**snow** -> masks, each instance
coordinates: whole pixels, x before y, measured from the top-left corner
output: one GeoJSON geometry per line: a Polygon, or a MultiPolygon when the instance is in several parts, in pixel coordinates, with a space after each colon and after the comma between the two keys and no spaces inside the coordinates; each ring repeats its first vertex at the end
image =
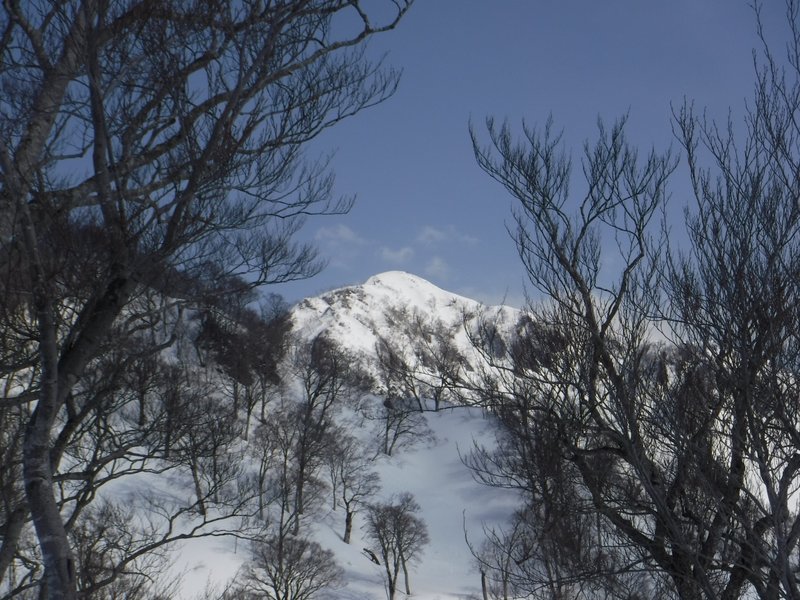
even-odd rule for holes
{"type": "Polygon", "coordinates": [[[441,289],[421,278],[402,271],[391,271],[373,276],[362,285],[339,288],[317,297],[304,300],[294,307],[291,314],[294,330],[309,339],[323,332],[342,347],[363,358],[365,366],[373,365],[373,376],[376,348],[380,337],[386,340],[412,364],[416,362],[413,355],[416,334],[408,330],[408,324],[415,318],[419,318],[427,325],[453,331],[452,340],[472,370],[484,363],[470,342],[465,326],[473,329],[482,315],[492,318],[498,318],[503,327],[509,327],[518,320],[520,311],[504,306],[488,307],[476,301],[441,289]]]}
{"type": "MultiPolygon", "coordinates": [[[[428,526],[430,541],[411,573],[410,582],[414,597],[423,600],[454,600],[480,597],[480,579],[464,534],[478,548],[483,538],[483,528],[505,523],[519,504],[514,492],[489,488],[475,481],[462,459],[477,443],[490,447],[494,444],[493,419],[478,408],[448,406],[438,412],[424,413],[433,435],[410,448],[399,450],[392,457],[378,455],[372,468],[379,474],[382,488],[374,500],[387,501],[395,494],[411,492],[422,509],[419,515],[428,526]]],[[[453,340],[466,356],[472,350],[463,328],[465,315],[478,313],[482,307],[478,302],[449,293],[409,273],[394,271],[374,276],[362,285],[343,288],[301,302],[291,313],[295,331],[308,340],[323,332],[368,363],[375,360],[377,337],[389,338],[396,347],[413,351],[413,336],[403,329],[409,315],[419,314],[452,328],[453,340]]],[[[249,557],[249,542],[214,536],[187,540],[173,545],[165,582],[180,578],[178,600],[217,599],[230,581],[235,581],[249,557]]],[[[363,548],[370,545],[362,533],[363,513],[356,515],[351,544],[343,543],[344,509],[332,510],[329,500],[314,517],[310,534],[333,553],[345,573],[346,588],[327,591],[319,597],[334,600],[376,599],[385,597],[384,571],[366,557],[363,548]]],[[[152,474],[121,480],[111,488],[119,501],[128,498],[133,511],[138,492],[169,495],[192,494],[191,484],[152,474]]],[[[378,434],[372,429],[378,423],[362,420],[351,424],[350,431],[369,446],[378,434]]],[[[344,411],[341,422],[357,413],[344,411]]],[[[380,397],[371,397],[371,402],[383,402],[380,397]]],[[[517,312],[508,312],[510,322],[517,312]]]]}
{"type": "Polygon", "coordinates": [[[363,285],[336,289],[321,296],[300,302],[293,314],[296,328],[303,330],[310,334],[329,328],[331,322],[336,322],[338,327],[349,335],[347,340],[354,347],[363,347],[371,352],[375,347],[364,345],[374,337],[372,326],[378,324],[389,330],[392,324],[387,320],[387,309],[418,311],[424,314],[431,315],[444,322],[453,323],[460,322],[464,312],[476,312],[482,305],[476,301],[445,291],[420,278],[405,272],[391,271],[370,277],[363,285]]]}
{"type": "MultiPolygon", "coordinates": [[[[480,409],[460,408],[425,414],[435,437],[434,443],[428,447],[411,449],[381,461],[377,468],[383,487],[380,497],[385,498],[401,492],[411,492],[421,507],[421,516],[427,525],[431,541],[411,576],[411,588],[415,599],[457,599],[480,596],[480,579],[465,539],[465,525],[471,541],[481,540],[483,526],[503,523],[518,504],[516,496],[507,490],[491,489],[476,482],[461,459],[462,453],[469,452],[474,440],[492,443],[491,423],[480,409]]],[[[336,553],[342,565],[346,567],[350,585],[338,595],[331,597],[344,599],[370,597],[375,599],[384,588],[380,570],[363,555],[341,548],[339,523],[337,518],[334,536],[318,540],[336,553]]],[[[352,546],[357,550],[369,544],[356,534],[352,546]]]]}
{"type": "Polygon", "coordinates": [[[403,271],[389,271],[370,277],[361,287],[367,290],[381,290],[385,293],[396,297],[409,304],[420,305],[428,305],[432,311],[450,306],[459,305],[475,308],[480,304],[471,299],[448,292],[419,277],[403,271]]]}
{"type": "MultiPolygon", "coordinates": [[[[455,407],[425,414],[435,438],[432,443],[403,451],[391,457],[379,456],[373,466],[380,476],[382,488],[376,500],[388,500],[394,493],[411,492],[422,509],[420,515],[427,525],[431,542],[422,553],[422,560],[412,570],[410,580],[413,597],[422,600],[456,600],[480,597],[480,578],[465,539],[465,526],[471,542],[478,546],[482,538],[482,527],[504,523],[518,504],[514,492],[489,488],[476,482],[462,460],[462,455],[470,451],[474,442],[493,444],[492,420],[479,408],[455,407]]],[[[339,564],[345,571],[346,587],[324,593],[321,597],[331,600],[350,600],[385,597],[383,571],[366,557],[362,549],[370,545],[360,528],[363,524],[363,515],[357,515],[351,545],[342,541],[344,514],[342,509],[333,512],[327,505],[317,519],[313,535],[322,546],[333,551],[339,564]]],[[[176,566],[184,573],[182,597],[188,599],[200,595],[209,585],[221,590],[227,581],[236,577],[239,568],[247,558],[247,546],[226,538],[206,538],[185,543],[176,566]]]]}
{"type": "MultiPolygon", "coordinates": [[[[462,454],[470,451],[475,441],[490,446],[494,444],[492,421],[481,409],[459,407],[425,415],[435,437],[433,444],[404,451],[395,456],[380,458],[375,467],[381,478],[382,490],[378,499],[387,499],[396,493],[411,492],[421,507],[422,517],[428,525],[431,542],[411,578],[412,591],[415,598],[447,600],[480,596],[480,579],[465,538],[465,528],[471,542],[478,547],[483,537],[483,527],[504,523],[518,505],[518,499],[509,491],[488,488],[476,482],[462,460],[462,454]]],[[[362,285],[338,289],[300,303],[292,312],[295,330],[310,338],[324,331],[343,347],[369,361],[374,356],[378,336],[389,339],[394,347],[412,351],[413,339],[402,331],[404,323],[397,323],[398,316],[420,315],[455,330],[453,340],[465,357],[474,357],[475,353],[464,330],[465,320],[487,308],[475,301],[443,290],[423,279],[403,271],[391,271],[373,276],[362,285]]],[[[383,572],[360,551],[368,544],[360,537],[358,517],[350,547],[341,542],[344,515],[330,512],[321,519],[322,526],[317,529],[317,540],[335,553],[347,573],[348,587],[329,596],[340,600],[383,597],[383,572]]],[[[519,312],[505,307],[490,308],[510,323],[516,320],[519,312]]]]}
{"type": "MultiPolygon", "coordinates": [[[[379,455],[372,466],[380,477],[381,489],[374,501],[387,501],[394,495],[409,491],[421,507],[421,516],[428,528],[430,542],[409,577],[413,596],[421,600],[455,600],[481,597],[480,578],[465,537],[477,548],[483,540],[483,528],[505,524],[520,502],[512,491],[489,488],[475,481],[462,459],[477,443],[490,447],[494,445],[493,420],[480,408],[448,407],[441,411],[424,413],[434,437],[390,456],[379,455]]],[[[474,360],[475,354],[463,325],[487,308],[477,302],[441,289],[419,277],[399,270],[373,276],[362,285],[340,288],[303,301],[293,308],[291,316],[295,333],[308,341],[323,332],[366,364],[374,363],[378,338],[386,339],[410,357],[413,353],[414,335],[408,331],[408,321],[417,316],[445,327],[466,360],[474,360]]],[[[356,515],[351,544],[343,543],[344,509],[332,510],[329,500],[314,518],[310,533],[324,548],[330,549],[345,572],[346,586],[320,595],[329,600],[385,599],[384,570],[369,560],[363,549],[371,545],[362,532],[363,512],[356,515]]],[[[212,590],[219,592],[236,577],[248,558],[249,544],[232,539],[211,537],[183,542],[173,564],[173,572],[182,575],[181,599],[193,600],[212,590]]],[[[377,434],[371,429],[377,423],[363,422],[351,425],[351,432],[369,445],[377,434]]],[[[518,312],[503,306],[490,308],[508,324],[516,322],[518,312]]]]}

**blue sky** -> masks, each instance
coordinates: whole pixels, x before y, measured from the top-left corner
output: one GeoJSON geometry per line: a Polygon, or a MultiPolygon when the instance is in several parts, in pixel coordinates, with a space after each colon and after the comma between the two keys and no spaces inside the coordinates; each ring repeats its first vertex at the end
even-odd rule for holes
{"type": "MultiPolygon", "coordinates": [[[[362,282],[373,274],[398,268],[419,275],[448,290],[493,303],[503,300],[515,306],[522,303],[524,275],[505,227],[511,217],[512,198],[476,166],[467,132],[470,119],[480,129],[486,116],[536,124],[552,115],[576,161],[584,140],[595,135],[598,116],[609,122],[629,112],[628,137],[643,149],[677,147],[671,132],[671,104],[680,104],[686,96],[714,117],[740,116],[753,85],[752,49],[757,46],[754,13],[745,0],[418,0],[398,29],[373,40],[369,51],[375,58],[388,52],[387,63],[404,71],[399,90],[391,99],[322,134],[310,149],[311,156],[336,151],[332,161],[338,193],[358,195],[357,204],[348,216],[311,219],[299,238],[314,241],[330,263],[323,273],[307,281],[271,287],[290,302],[335,287],[362,282]]],[[[763,10],[767,34],[784,34],[782,0],[768,0],[763,10]]],[[[681,175],[673,179],[671,208],[678,215],[689,200],[681,175]]]]}

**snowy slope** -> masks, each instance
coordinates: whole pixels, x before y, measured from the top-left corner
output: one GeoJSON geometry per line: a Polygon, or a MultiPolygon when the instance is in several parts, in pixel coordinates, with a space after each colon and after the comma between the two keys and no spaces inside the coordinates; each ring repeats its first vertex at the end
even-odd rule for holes
{"type": "MultiPolygon", "coordinates": [[[[374,500],[384,501],[401,492],[411,492],[421,507],[421,517],[428,526],[431,541],[410,576],[413,596],[422,600],[453,600],[480,597],[480,579],[465,538],[465,532],[476,547],[481,544],[483,527],[504,524],[518,504],[516,496],[507,490],[490,489],[476,482],[462,460],[476,442],[488,446],[495,444],[492,419],[480,408],[449,407],[442,411],[424,413],[433,438],[390,456],[378,455],[372,467],[380,476],[381,490],[374,500]]],[[[423,321],[430,327],[440,327],[469,360],[478,362],[465,331],[486,311],[512,323],[519,317],[517,311],[503,307],[488,308],[473,300],[447,292],[412,274],[396,271],[376,275],[361,285],[342,288],[300,302],[291,312],[294,333],[307,341],[322,333],[374,368],[378,338],[389,339],[394,347],[411,357],[419,334],[409,323],[423,321]]],[[[313,535],[322,546],[331,550],[345,571],[346,588],[331,590],[320,596],[334,600],[350,600],[386,597],[382,570],[368,559],[362,549],[369,545],[361,529],[365,521],[362,513],[357,514],[351,545],[343,543],[344,511],[324,506],[316,517],[313,535]]],[[[239,567],[247,560],[247,548],[225,539],[196,540],[182,548],[176,567],[186,573],[182,587],[182,597],[188,600],[201,594],[210,583],[221,590],[228,579],[236,578],[239,567]]],[[[368,443],[374,423],[351,424],[354,433],[368,443]]]]}
{"type": "MultiPolygon", "coordinates": [[[[426,445],[406,450],[391,457],[382,456],[375,460],[374,470],[379,474],[382,488],[374,500],[383,501],[400,492],[411,492],[422,509],[420,516],[428,527],[430,542],[423,552],[421,561],[412,570],[410,579],[413,596],[421,600],[458,600],[480,598],[480,578],[465,540],[465,532],[476,547],[480,545],[483,528],[504,524],[518,504],[514,492],[490,488],[476,482],[462,460],[475,443],[490,445],[494,443],[492,421],[481,409],[457,407],[426,415],[435,439],[426,445]]],[[[363,535],[364,514],[357,514],[351,545],[342,541],[344,514],[341,508],[335,511],[326,506],[316,517],[314,536],[323,547],[331,550],[345,573],[345,587],[325,592],[319,597],[331,600],[385,599],[383,571],[366,557],[362,549],[370,545],[363,535]]],[[[222,591],[228,581],[236,579],[240,568],[248,558],[247,545],[228,538],[206,538],[186,542],[175,555],[174,572],[183,574],[180,597],[187,600],[199,598],[209,590],[222,591]]]]}
{"type": "MultiPolygon", "coordinates": [[[[426,413],[426,419],[434,434],[434,442],[390,457],[380,456],[375,467],[381,477],[382,489],[378,499],[387,499],[395,493],[412,492],[422,509],[422,517],[428,525],[431,542],[411,579],[412,591],[416,598],[445,600],[480,596],[480,579],[465,539],[465,528],[472,544],[480,545],[483,527],[503,524],[518,504],[514,495],[506,490],[490,489],[476,482],[462,460],[476,442],[489,446],[494,444],[492,420],[478,408],[454,407],[443,411],[426,413]]],[[[446,332],[461,355],[474,366],[481,361],[466,333],[482,317],[495,318],[510,325],[520,317],[518,311],[505,307],[485,307],[478,302],[443,290],[421,278],[405,272],[392,271],[373,276],[362,285],[341,288],[301,302],[291,311],[294,331],[308,339],[322,333],[360,357],[367,365],[376,363],[376,344],[381,337],[411,360],[420,343],[414,324],[446,332]]],[[[361,553],[367,542],[361,539],[357,522],[353,542],[349,547],[341,541],[343,515],[331,512],[323,517],[317,540],[336,553],[339,562],[347,571],[348,586],[331,597],[345,599],[384,597],[382,572],[361,553]]]]}
{"type": "MultiPolygon", "coordinates": [[[[426,415],[436,440],[429,446],[412,449],[392,457],[381,457],[376,466],[383,488],[377,499],[387,499],[394,493],[411,492],[422,508],[421,516],[427,525],[431,542],[424,550],[421,562],[414,568],[410,579],[413,596],[422,600],[451,600],[480,597],[480,578],[465,540],[465,527],[471,541],[478,544],[482,538],[482,527],[502,524],[516,507],[516,497],[506,490],[490,489],[474,481],[468,468],[462,463],[461,456],[469,451],[475,441],[489,444],[493,443],[491,423],[479,409],[459,408],[426,415]]],[[[358,517],[352,545],[347,546],[341,540],[343,514],[328,513],[318,531],[318,540],[335,553],[340,564],[345,568],[348,585],[330,596],[342,600],[385,597],[382,570],[367,559],[361,551],[367,544],[358,528],[364,521],[358,517]]]]}
{"type": "Polygon", "coordinates": [[[373,354],[378,334],[399,336],[398,323],[391,317],[400,311],[416,311],[449,325],[459,323],[464,313],[474,314],[482,307],[478,302],[447,292],[420,278],[405,272],[393,271],[373,276],[362,285],[346,287],[334,290],[317,297],[301,301],[291,312],[295,329],[310,337],[325,331],[334,339],[353,351],[367,355],[373,354]]]}
{"type": "Polygon", "coordinates": [[[496,320],[503,327],[512,328],[519,318],[520,312],[513,308],[502,306],[487,307],[476,301],[441,289],[421,278],[402,271],[391,271],[370,277],[363,285],[340,288],[300,302],[292,310],[291,316],[295,332],[308,339],[323,332],[339,345],[359,356],[369,371],[375,371],[376,346],[380,338],[385,340],[411,363],[419,362],[413,355],[423,344],[420,340],[420,326],[429,331],[443,331],[471,369],[477,369],[483,362],[469,339],[468,331],[475,329],[482,319],[496,320]]]}

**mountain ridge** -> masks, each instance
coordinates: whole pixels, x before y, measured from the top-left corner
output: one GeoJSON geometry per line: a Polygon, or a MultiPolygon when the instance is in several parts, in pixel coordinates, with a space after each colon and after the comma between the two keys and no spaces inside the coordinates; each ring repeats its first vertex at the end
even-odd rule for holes
{"type": "MultiPolygon", "coordinates": [[[[392,352],[403,364],[403,368],[410,371],[428,387],[436,380],[441,381],[445,365],[441,364],[442,357],[449,354],[451,362],[457,359],[468,371],[476,371],[486,364],[485,358],[475,345],[474,340],[487,323],[509,333],[519,321],[522,311],[503,305],[491,306],[443,289],[416,275],[402,271],[389,271],[373,275],[361,284],[341,287],[301,301],[290,310],[290,318],[295,335],[307,341],[322,335],[357,358],[364,369],[376,379],[380,379],[381,363],[387,358],[381,353],[392,352]]],[[[373,390],[381,394],[385,388],[373,390]]]]}

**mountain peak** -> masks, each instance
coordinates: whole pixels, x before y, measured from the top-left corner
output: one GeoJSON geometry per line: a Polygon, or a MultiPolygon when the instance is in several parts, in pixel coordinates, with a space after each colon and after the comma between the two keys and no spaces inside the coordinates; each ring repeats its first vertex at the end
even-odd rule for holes
{"type": "Polygon", "coordinates": [[[363,283],[362,288],[383,288],[404,293],[414,292],[428,294],[443,294],[454,295],[434,285],[429,281],[411,273],[404,271],[387,271],[372,276],[363,283]]]}
{"type": "Polygon", "coordinates": [[[291,315],[294,331],[303,339],[309,339],[324,333],[331,341],[362,357],[369,370],[376,371],[378,358],[376,354],[378,343],[388,343],[412,365],[419,361],[420,350],[432,345],[430,335],[436,332],[449,338],[435,343],[450,343],[467,362],[473,362],[476,369],[480,359],[470,340],[469,332],[478,326],[478,320],[489,310],[492,317],[510,325],[518,320],[518,311],[502,307],[487,307],[479,302],[444,290],[418,276],[402,271],[389,271],[372,276],[362,284],[332,290],[319,296],[305,299],[293,308],[291,315]]]}
{"type": "Polygon", "coordinates": [[[396,270],[379,273],[367,279],[365,283],[359,286],[362,290],[372,290],[397,294],[397,299],[409,304],[432,309],[443,306],[451,306],[458,304],[474,308],[481,304],[476,301],[456,294],[443,289],[421,277],[408,272],[396,270]]]}
{"type": "Polygon", "coordinates": [[[393,270],[377,274],[372,276],[365,281],[363,286],[378,286],[392,288],[427,287],[439,289],[431,283],[424,279],[418,276],[408,272],[399,270],[393,270]]]}
{"type": "Polygon", "coordinates": [[[465,312],[478,312],[481,305],[477,302],[441,289],[420,277],[404,271],[388,271],[371,277],[361,285],[343,287],[300,302],[291,312],[295,330],[309,337],[324,332],[344,347],[369,355],[374,354],[377,340],[384,337],[407,338],[408,323],[404,322],[416,315],[425,315],[425,319],[441,323],[448,327],[461,323],[465,312]]]}

